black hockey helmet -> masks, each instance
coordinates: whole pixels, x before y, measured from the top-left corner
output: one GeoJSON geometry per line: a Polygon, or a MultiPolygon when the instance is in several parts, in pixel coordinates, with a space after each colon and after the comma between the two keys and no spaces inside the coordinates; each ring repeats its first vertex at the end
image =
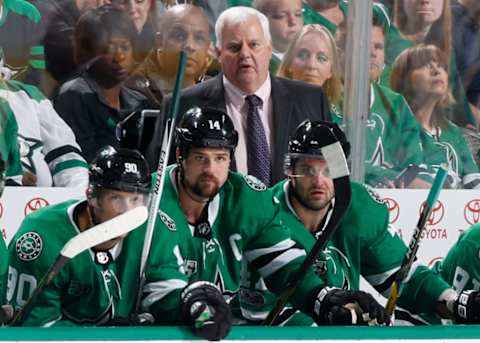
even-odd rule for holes
{"type": "Polygon", "coordinates": [[[288,152],[285,157],[284,170],[287,175],[293,165],[295,158],[304,157],[321,158],[323,157],[322,148],[335,142],[339,142],[342,148],[345,158],[348,158],[350,151],[350,145],[344,133],[336,123],[321,121],[315,121],[305,120],[296,128],[295,132],[290,138],[288,145],[288,152]]]}
{"type": "Polygon", "coordinates": [[[128,192],[149,193],[151,181],[151,176],[147,162],[143,156],[136,150],[127,149],[121,148],[117,150],[111,146],[106,146],[99,150],[90,165],[89,170],[89,187],[94,191],[98,188],[104,188],[128,192]]]}
{"type": "Polygon", "coordinates": [[[209,148],[225,148],[230,150],[231,154],[233,154],[238,142],[238,134],[234,127],[233,123],[229,116],[224,112],[213,108],[207,108],[193,107],[185,113],[176,131],[176,144],[180,149],[180,157],[186,156],[190,147],[209,148]]]}

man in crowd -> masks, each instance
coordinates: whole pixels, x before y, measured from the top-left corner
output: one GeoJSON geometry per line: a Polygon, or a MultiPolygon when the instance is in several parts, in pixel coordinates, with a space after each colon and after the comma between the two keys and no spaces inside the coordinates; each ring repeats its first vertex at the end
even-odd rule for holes
{"type": "MultiPolygon", "coordinates": [[[[269,65],[272,54],[272,46],[268,20],[263,14],[254,9],[246,7],[235,7],[224,11],[219,17],[216,23],[217,51],[223,73],[207,81],[186,90],[182,93],[179,114],[194,106],[202,106],[214,107],[225,112],[230,116],[239,135],[238,149],[236,150],[233,162],[233,169],[245,174],[251,174],[267,184],[274,183],[283,178],[282,169],[282,162],[286,147],[286,140],[300,122],[307,118],[318,120],[330,120],[328,101],[320,87],[274,77],[269,74],[269,65]]],[[[154,166],[158,158],[164,124],[158,120],[154,139],[149,151],[149,160],[154,166]]]]}
{"type": "MultiPolygon", "coordinates": [[[[351,182],[351,204],[325,249],[317,257],[313,265],[316,274],[328,285],[341,288],[354,290],[359,289],[360,274],[382,295],[388,296],[395,275],[398,271],[407,250],[406,246],[389,222],[389,213],[384,203],[373,190],[355,182],[351,182]]],[[[299,126],[289,142],[289,151],[285,158],[285,171],[289,179],[281,182],[272,189],[280,204],[280,217],[291,232],[293,240],[308,251],[311,250],[323,228],[329,222],[334,201],[341,201],[341,194],[335,194],[332,178],[321,148],[325,146],[323,130],[327,127],[335,134],[348,157],[350,146],[343,133],[336,124],[307,121],[299,126]]],[[[451,316],[458,320],[462,317],[463,309],[467,309],[468,319],[478,318],[480,312],[477,292],[468,295],[466,303],[440,277],[418,262],[414,262],[398,301],[398,305],[414,313],[438,314],[442,316],[451,316]]],[[[241,303],[244,316],[251,320],[261,320],[264,313],[270,309],[271,295],[260,287],[259,276],[251,267],[241,290],[241,303]]],[[[295,312],[290,309],[279,318],[283,323],[289,321],[295,312]]],[[[294,316],[292,323],[304,325],[310,323],[303,318],[294,316]]],[[[416,318],[408,317],[409,320],[416,322],[416,318]]]]}
{"type": "MultiPolygon", "coordinates": [[[[9,245],[9,262],[7,300],[16,309],[23,306],[47,271],[52,265],[65,243],[78,234],[134,208],[147,204],[150,185],[150,175],[146,161],[138,152],[125,149],[116,150],[112,147],[108,146],[98,152],[89,169],[89,186],[84,200],[69,200],[40,210],[26,217],[9,245]]],[[[104,324],[117,317],[128,317],[133,310],[136,295],[140,255],[143,240],[144,230],[139,229],[127,235],[108,241],[80,254],[58,273],[50,284],[44,288],[31,312],[24,315],[23,325],[29,326],[82,325],[99,325],[104,324]]]]}
{"type": "MultiPolygon", "coordinates": [[[[198,284],[205,289],[196,293],[204,296],[202,309],[207,309],[209,304],[219,305],[218,288],[229,303],[239,289],[242,261],[246,258],[263,277],[268,287],[275,293],[280,293],[292,279],[305,257],[305,250],[298,249],[278,215],[278,205],[271,192],[256,178],[229,171],[229,166],[237,145],[238,135],[228,114],[215,109],[193,108],[186,112],[178,129],[176,150],[177,164],[167,168],[159,214],[164,226],[159,226],[153,241],[143,303],[143,309],[153,314],[157,322],[172,324],[180,322],[182,317],[189,323],[195,323],[195,318],[202,317],[210,328],[202,336],[211,339],[221,339],[228,331],[230,317],[223,305],[215,311],[196,311],[192,316],[190,306],[179,312],[180,295],[186,284],[186,280],[174,275],[163,272],[163,256],[173,251],[192,284],[186,288],[192,291],[198,284]],[[216,296],[208,298],[209,291],[216,296]]],[[[388,324],[389,318],[382,307],[368,294],[358,291],[345,291],[328,287],[309,269],[291,298],[293,303],[320,324],[353,324],[371,320],[380,324],[388,324]],[[359,302],[358,322],[354,322],[356,315],[342,305],[359,302]]],[[[182,296],[183,302],[191,304],[195,300],[182,296]]]]}

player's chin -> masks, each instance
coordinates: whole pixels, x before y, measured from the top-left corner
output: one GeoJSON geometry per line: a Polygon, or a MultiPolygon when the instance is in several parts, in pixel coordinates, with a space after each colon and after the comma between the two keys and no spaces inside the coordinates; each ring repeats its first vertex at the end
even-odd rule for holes
{"type": "Polygon", "coordinates": [[[118,237],[113,239],[112,239],[100,244],[93,247],[92,250],[97,252],[98,251],[106,251],[111,249],[116,245],[119,243],[122,238],[123,237],[118,237]]]}

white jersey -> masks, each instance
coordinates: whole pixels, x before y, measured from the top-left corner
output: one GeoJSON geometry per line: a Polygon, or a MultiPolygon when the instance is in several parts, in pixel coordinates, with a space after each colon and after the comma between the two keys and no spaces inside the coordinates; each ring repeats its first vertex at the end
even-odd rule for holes
{"type": "Polygon", "coordinates": [[[51,103],[36,87],[15,81],[8,81],[2,80],[0,84],[0,97],[6,100],[17,121],[21,160],[23,169],[37,176],[37,186],[82,187],[86,188],[88,184],[88,166],[81,154],[80,148],[71,129],[56,112],[51,103]]]}

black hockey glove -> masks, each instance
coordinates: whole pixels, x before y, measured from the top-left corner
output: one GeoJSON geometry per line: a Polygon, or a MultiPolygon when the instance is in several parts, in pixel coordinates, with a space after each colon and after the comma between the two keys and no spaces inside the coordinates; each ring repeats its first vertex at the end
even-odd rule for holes
{"type": "Polygon", "coordinates": [[[0,308],[0,325],[5,325],[9,324],[12,320],[15,314],[15,313],[12,306],[10,305],[1,305],[0,308]]]}
{"type": "Polygon", "coordinates": [[[344,290],[337,288],[323,287],[316,295],[314,300],[313,317],[317,324],[322,325],[366,325],[373,326],[390,324],[390,317],[382,306],[368,293],[361,291],[344,290]]]}
{"type": "Polygon", "coordinates": [[[191,325],[196,335],[209,340],[219,340],[225,337],[230,330],[232,323],[232,314],[229,306],[224,299],[222,294],[214,284],[202,281],[197,281],[186,286],[181,295],[182,301],[182,315],[187,324],[191,325]]]}
{"type": "Polygon", "coordinates": [[[452,310],[454,318],[457,323],[480,324],[480,292],[472,290],[463,290],[453,302],[452,310]]]}

